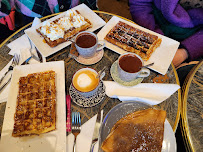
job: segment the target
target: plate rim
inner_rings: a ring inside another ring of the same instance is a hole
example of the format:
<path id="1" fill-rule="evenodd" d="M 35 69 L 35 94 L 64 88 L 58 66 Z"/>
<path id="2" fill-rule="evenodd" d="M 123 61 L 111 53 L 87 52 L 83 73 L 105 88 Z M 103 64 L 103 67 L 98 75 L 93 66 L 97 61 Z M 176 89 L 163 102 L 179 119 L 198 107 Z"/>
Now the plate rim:
<path id="1" fill-rule="evenodd" d="M 104 152 L 100 149 L 101 143 L 101 136 L 102 126 L 105 127 L 104 124 L 105 124 L 104 122 L 108 119 L 108 115 L 112 113 L 112 111 L 118 107 L 118 106 L 122 107 L 123 104 L 127 104 L 131 103 L 129 104 L 137 103 L 142 104 L 147 106 L 149 107 L 145 109 L 147 109 L 151 108 L 156 109 L 160 109 L 158 108 L 153 106 L 147 103 L 144 103 L 140 101 L 135 101 L 129 100 L 131 101 L 125 101 L 118 104 L 117 105 L 110 109 L 110 111 L 107 111 L 109 112 L 105 115 L 100 128 L 99 135 L 99 144 L 98 142 L 99 146 L 99 152 Z M 164 123 L 164 134 L 166 130 L 165 126 L 166 128 L 166 124 L 168 124 L 171 129 L 172 133 L 173 131 L 173 136 L 176 140 L 176 138 L 171 125 L 170 124 L 167 118 L 167 116 Z M 175 146 L 174 148 L 176 152 L 177 150 L 177 144 L 175 139 Z M 163 144 L 164 140 L 163 138 L 162 147 L 162 152 L 163 150 Z M 126 116 L 126 115 L 122 117 L 122 118 Z M 121 119 L 120 117 L 119 121 Z M 116 123 L 115 121 L 114 125 Z M 110 130 L 109 131 L 110 133 Z"/>

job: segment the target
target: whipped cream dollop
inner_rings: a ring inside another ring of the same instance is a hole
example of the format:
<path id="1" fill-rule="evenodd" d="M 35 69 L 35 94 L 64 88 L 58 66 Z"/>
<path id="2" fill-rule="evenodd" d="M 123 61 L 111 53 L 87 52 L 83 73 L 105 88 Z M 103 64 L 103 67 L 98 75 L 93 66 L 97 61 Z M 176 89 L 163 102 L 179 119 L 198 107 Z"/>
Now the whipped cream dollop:
<path id="1" fill-rule="evenodd" d="M 84 18 L 84 17 L 79 14 L 74 10 L 71 9 L 66 12 L 66 15 L 58 19 L 57 22 L 53 22 L 47 21 L 43 22 L 43 24 L 40 30 L 41 32 L 42 33 L 48 37 L 52 41 L 59 39 L 64 37 L 65 32 L 73 28 L 78 28 L 87 23 Z"/>
<path id="2" fill-rule="evenodd" d="M 91 85 L 92 81 L 92 80 L 88 75 L 83 73 L 84 74 L 80 74 L 78 77 L 77 82 L 78 86 L 81 86 L 79 87 L 84 88 L 90 85 Z"/>

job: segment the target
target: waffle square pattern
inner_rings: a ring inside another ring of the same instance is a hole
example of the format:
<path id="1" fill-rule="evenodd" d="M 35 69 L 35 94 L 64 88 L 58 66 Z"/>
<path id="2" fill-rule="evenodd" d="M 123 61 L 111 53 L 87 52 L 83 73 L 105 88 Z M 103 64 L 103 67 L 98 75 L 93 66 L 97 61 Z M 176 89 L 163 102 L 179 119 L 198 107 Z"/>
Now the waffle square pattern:
<path id="1" fill-rule="evenodd" d="M 136 28 L 129 25 L 121 21 L 119 21 L 109 32 L 104 39 L 111 43 L 125 50 L 126 51 L 138 54 L 143 60 L 147 61 L 151 56 L 157 47 L 159 47 L 162 41 L 162 39 L 155 35 L 148 33 Z"/>
<path id="2" fill-rule="evenodd" d="M 56 128 L 56 96 L 55 75 L 56 75 L 54 71 L 45 71 L 47 72 L 42 72 L 30 74 L 24 77 L 20 77 L 19 82 L 19 90 L 17 98 L 16 111 L 14 117 L 14 126 L 12 136 L 16 137 L 32 135 L 37 135 L 55 130 Z"/>

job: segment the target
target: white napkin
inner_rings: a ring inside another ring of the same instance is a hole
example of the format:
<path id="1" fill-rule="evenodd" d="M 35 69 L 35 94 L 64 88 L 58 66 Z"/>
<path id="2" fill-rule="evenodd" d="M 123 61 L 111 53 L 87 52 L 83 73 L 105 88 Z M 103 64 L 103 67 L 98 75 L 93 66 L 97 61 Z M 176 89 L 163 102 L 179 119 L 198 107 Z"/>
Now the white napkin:
<path id="1" fill-rule="evenodd" d="M 76 152 L 90 152 L 90 150 L 92 139 L 94 128 L 96 120 L 96 116 L 98 115 L 96 115 L 90 119 L 85 123 L 81 126 L 81 131 L 79 135 L 77 136 L 76 145 Z M 67 148 L 66 146 L 67 152 L 72 152 L 73 148 L 74 139 L 74 135 L 72 133 L 70 134 L 66 137 L 66 142 Z M 94 152 L 98 152 L 98 141 L 94 148 Z M 102 118 L 103 118 L 103 109 L 101 112 L 101 117 Z M 102 121 L 102 119 L 101 119 L 101 123 Z"/>
<path id="2" fill-rule="evenodd" d="M 10 55 L 14 55 L 14 53 L 20 54 L 20 60 L 19 65 L 25 61 L 25 60 L 31 56 L 29 49 L 30 48 L 30 44 L 28 38 L 26 34 L 25 34 L 20 37 L 7 45 L 11 50 L 9 53 Z M 3 90 L 0 94 L 0 103 L 5 102 L 7 101 L 8 95 L 10 84 L 10 82 Z M 11 64 L 12 60 L 0 71 L 0 79 L 8 69 Z M 9 72 L 3 81 L 0 85 L 1 86 L 9 79 L 12 72 L 13 71 Z M 41 22 L 39 18 L 35 18 L 33 21 L 32 27 L 40 23 Z M 33 64 L 40 63 L 34 59 L 32 59 L 28 62 L 31 64 Z M 35 55 L 37 55 L 36 51 L 33 46 L 33 50 L 32 50 Z M 46 62 L 46 58 L 43 57 L 43 62 Z"/>
<path id="3" fill-rule="evenodd" d="M 180 88 L 180 86 L 176 84 L 170 84 L 152 83 L 141 83 L 137 85 L 132 87 L 128 87 L 122 86 L 115 82 L 111 81 L 104 81 L 104 84 L 106 88 L 105 91 L 106 91 L 106 95 L 112 98 L 117 98 L 122 101 L 133 101 L 131 100 L 139 101 L 147 103 L 151 105 L 155 105 L 160 103 L 168 98 L 175 92 Z"/>
<path id="4" fill-rule="evenodd" d="M 10 55 L 14 55 L 14 53 L 17 53 L 21 55 L 21 57 L 20 64 L 24 62 L 25 60 L 31 56 L 29 49 L 31 48 L 28 38 L 26 34 L 23 35 L 17 39 L 7 45 L 11 50 L 9 53 Z M 32 27 L 40 23 L 41 23 L 40 19 L 36 17 L 35 17 L 32 24 Z M 34 59 L 31 59 L 29 62 L 30 64 L 39 63 L 39 62 Z M 35 49 L 34 44 L 32 46 L 32 50 L 33 54 L 37 56 L 37 53 Z M 46 60 L 45 56 L 44 58 L 43 56 L 43 62 L 47 61 Z"/>

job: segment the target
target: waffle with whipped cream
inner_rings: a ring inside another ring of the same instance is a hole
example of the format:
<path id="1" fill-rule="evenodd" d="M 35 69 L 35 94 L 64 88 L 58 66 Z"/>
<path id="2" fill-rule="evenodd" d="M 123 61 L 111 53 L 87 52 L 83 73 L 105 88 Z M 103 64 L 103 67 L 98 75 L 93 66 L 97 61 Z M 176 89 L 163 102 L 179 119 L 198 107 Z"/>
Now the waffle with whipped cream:
<path id="1" fill-rule="evenodd" d="M 148 33 L 136 28 L 129 25 L 121 21 L 119 21 L 109 32 L 104 39 L 111 43 L 125 50 L 126 51 L 138 54 L 143 60 L 148 60 L 157 47 L 159 47 L 162 41 L 158 36 Z"/>
<path id="2" fill-rule="evenodd" d="M 92 27 L 92 25 L 90 21 L 86 18 L 82 16 L 78 10 L 74 10 L 70 9 L 72 10 L 68 10 L 65 15 L 53 21 L 46 21 L 42 23 L 42 26 L 35 30 L 39 33 L 44 37 L 44 39 L 46 42 L 50 47 L 54 47 L 61 43 L 66 41 L 71 38 L 75 35 L 81 31 L 83 31 L 91 27 Z"/>
<path id="3" fill-rule="evenodd" d="M 14 137 L 18 137 L 32 135 L 37 135 L 55 130 L 56 128 L 56 95 L 55 76 L 55 72 L 53 71 L 45 71 L 47 72 L 43 72 L 30 74 L 26 76 L 19 79 L 19 93 L 18 91 L 16 110 L 14 118 L 14 127 L 12 135 Z"/>

